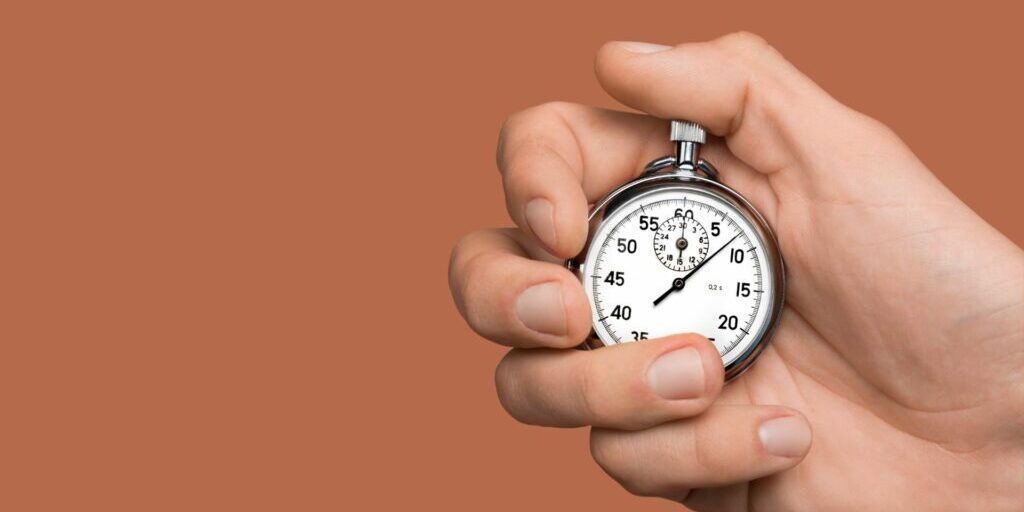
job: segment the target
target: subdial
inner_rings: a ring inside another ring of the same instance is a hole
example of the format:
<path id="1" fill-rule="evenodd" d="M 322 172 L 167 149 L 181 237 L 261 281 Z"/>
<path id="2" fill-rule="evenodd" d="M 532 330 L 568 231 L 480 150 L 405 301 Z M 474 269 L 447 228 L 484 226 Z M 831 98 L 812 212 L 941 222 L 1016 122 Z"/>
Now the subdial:
<path id="1" fill-rule="evenodd" d="M 654 235 L 654 248 L 657 258 L 668 268 L 675 271 L 687 271 L 692 269 L 702 262 L 708 253 L 709 240 L 704 227 L 690 216 L 676 216 L 669 219 L 660 224 Z"/>

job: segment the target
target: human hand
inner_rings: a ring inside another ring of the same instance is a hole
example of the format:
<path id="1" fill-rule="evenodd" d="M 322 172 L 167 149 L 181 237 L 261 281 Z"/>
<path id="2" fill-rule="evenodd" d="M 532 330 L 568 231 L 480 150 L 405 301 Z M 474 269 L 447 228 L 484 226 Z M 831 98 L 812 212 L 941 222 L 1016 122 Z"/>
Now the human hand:
<path id="1" fill-rule="evenodd" d="M 520 229 L 477 232 L 461 240 L 451 256 L 450 283 L 458 308 L 478 334 L 513 348 L 498 367 L 496 380 L 500 401 L 514 417 L 525 423 L 565 427 L 591 425 L 591 451 L 598 463 L 630 492 L 671 498 L 699 510 L 1020 510 L 1024 501 L 1024 253 L 956 199 L 888 128 L 839 104 L 756 36 L 736 34 L 710 42 L 667 47 L 613 42 L 602 47 L 595 62 L 599 81 L 614 98 L 653 117 L 560 103 L 543 105 L 512 116 L 503 128 L 498 153 L 509 213 Z M 637 174 L 646 161 L 672 151 L 664 137 L 668 123 L 657 118 L 695 120 L 723 139 L 709 141 L 702 153 L 719 167 L 723 181 L 746 196 L 774 226 L 787 266 L 787 307 L 771 344 L 750 370 L 723 388 L 721 360 L 711 343 L 697 335 L 684 335 L 587 351 L 563 350 L 581 342 L 590 331 L 590 311 L 580 282 L 559 263 L 581 251 L 586 239 L 588 205 Z M 952 120 L 950 143 L 960 144 Z"/>

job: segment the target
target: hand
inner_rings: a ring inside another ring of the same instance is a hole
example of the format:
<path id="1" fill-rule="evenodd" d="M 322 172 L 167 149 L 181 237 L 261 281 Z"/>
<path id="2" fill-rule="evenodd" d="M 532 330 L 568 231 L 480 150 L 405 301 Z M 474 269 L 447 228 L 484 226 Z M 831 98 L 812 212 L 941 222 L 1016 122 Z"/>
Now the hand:
<path id="1" fill-rule="evenodd" d="M 450 286 L 460 311 L 480 335 L 514 347 L 496 370 L 498 397 L 511 415 L 526 423 L 565 427 L 591 425 L 591 452 L 598 463 L 632 493 L 670 497 L 698 510 L 1020 510 L 1024 501 L 1024 253 L 965 206 L 886 127 L 837 103 L 757 37 L 739 33 L 710 42 L 667 47 L 632 43 L 609 43 L 597 55 L 596 72 L 603 87 L 618 100 L 653 117 L 560 103 L 539 106 L 510 117 L 502 131 L 498 154 L 510 214 L 520 229 L 484 231 L 466 236 L 453 251 Z M 590 312 L 580 282 L 557 263 L 580 252 L 586 239 L 588 204 L 635 175 L 646 161 L 672 151 L 665 139 L 667 123 L 657 118 L 695 120 L 720 137 L 706 145 L 703 156 L 716 163 L 725 182 L 749 198 L 775 228 L 788 268 L 787 306 L 775 338 L 752 369 L 724 388 L 721 362 L 712 344 L 694 334 L 586 351 L 564 350 L 581 342 L 590 330 Z"/>

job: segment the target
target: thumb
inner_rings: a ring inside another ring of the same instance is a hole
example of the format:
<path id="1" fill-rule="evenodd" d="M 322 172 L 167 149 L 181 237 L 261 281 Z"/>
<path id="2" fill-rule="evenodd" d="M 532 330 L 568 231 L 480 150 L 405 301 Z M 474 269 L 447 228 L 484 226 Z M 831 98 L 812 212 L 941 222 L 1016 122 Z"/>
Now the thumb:
<path id="1" fill-rule="evenodd" d="M 689 120 L 702 124 L 715 134 L 724 137 L 733 153 L 757 170 L 767 173 L 787 167 L 801 156 L 802 147 L 794 147 L 795 140 L 808 149 L 818 145 L 835 130 L 825 130 L 842 118 L 847 121 L 854 113 L 837 102 L 789 63 L 760 37 L 746 33 L 736 33 L 708 42 L 682 44 L 675 47 L 629 42 L 608 42 L 598 52 L 594 67 L 599 81 L 609 94 L 624 104 L 660 118 Z"/>

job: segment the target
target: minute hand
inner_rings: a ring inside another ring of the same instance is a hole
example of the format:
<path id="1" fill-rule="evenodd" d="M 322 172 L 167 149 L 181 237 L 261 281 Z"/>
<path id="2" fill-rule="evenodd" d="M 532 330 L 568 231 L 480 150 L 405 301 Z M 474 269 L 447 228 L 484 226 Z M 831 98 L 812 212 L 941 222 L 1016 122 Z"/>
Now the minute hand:
<path id="1" fill-rule="evenodd" d="M 713 258 L 740 236 L 738 233 L 734 237 L 724 244 L 717 250 L 705 259 L 699 264 L 695 267 L 685 276 L 683 278 L 684 283 L 688 279 L 699 270 Z"/>

